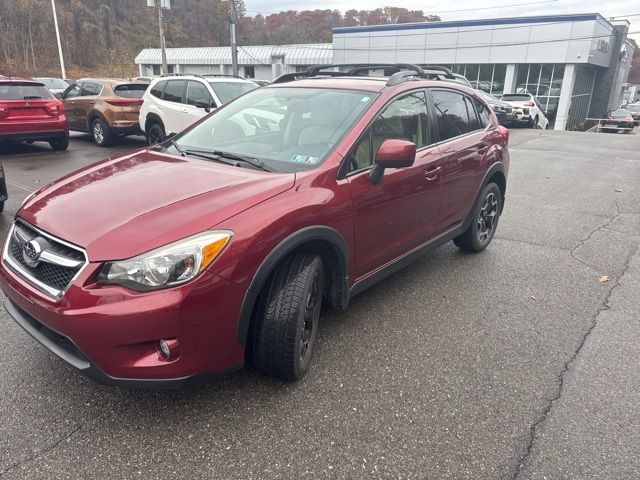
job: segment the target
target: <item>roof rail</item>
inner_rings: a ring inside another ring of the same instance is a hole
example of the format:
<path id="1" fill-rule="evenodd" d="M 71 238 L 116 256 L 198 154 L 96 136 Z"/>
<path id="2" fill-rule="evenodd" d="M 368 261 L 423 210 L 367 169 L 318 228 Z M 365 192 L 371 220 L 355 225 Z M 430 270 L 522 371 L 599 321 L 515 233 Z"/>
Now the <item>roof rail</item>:
<path id="1" fill-rule="evenodd" d="M 312 66 L 305 71 L 285 74 L 277 78 L 273 83 L 287 83 L 302 78 L 308 78 L 320 76 L 337 77 L 353 76 L 358 77 L 363 77 L 370 76 L 371 71 L 378 70 L 383 70 L 385 76 L 389 76 L 386 86 L 392 86 L 407 81 L 425 78 L 443 80 L 449 80 L 454 79 L 453 73 L 447 67 L 441 66 L 434 66 L 422 67 L 414 64 L 396 63 L 356 63 L 354 64 L 324 64 Z M 348 69 L 344 70 L 336 71 L 335 68 Z"/>

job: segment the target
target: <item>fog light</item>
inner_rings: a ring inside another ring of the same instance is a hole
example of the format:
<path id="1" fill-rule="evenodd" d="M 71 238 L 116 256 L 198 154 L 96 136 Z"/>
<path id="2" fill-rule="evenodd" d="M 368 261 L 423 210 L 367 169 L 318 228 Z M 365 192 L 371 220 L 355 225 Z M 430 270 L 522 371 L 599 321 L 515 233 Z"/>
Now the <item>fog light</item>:
<path id="1" fill-rule="evenodd" d="M 168 360 L 174 359 L 180 352 L 180 345 L 178 339 L 170 339 L 166 340 L 162 339 L 159 342 L 159 348 L 161 356 L 165 359 Z"/>

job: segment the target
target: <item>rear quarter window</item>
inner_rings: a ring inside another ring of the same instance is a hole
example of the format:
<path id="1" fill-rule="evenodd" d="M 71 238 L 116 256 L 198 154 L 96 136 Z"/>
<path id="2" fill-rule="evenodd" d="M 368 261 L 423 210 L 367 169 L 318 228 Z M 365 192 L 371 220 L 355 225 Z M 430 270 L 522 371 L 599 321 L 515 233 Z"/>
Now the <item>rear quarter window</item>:
<path id="1" fill-rule="evenodd" d="M 151 88 L 150 93 L 153 96 L 157 98 L 162 98 L 163 94 L 167 81 L 161 81 L 159 82 L 158 82 Z"/>
<path id="2" fill-rule="evenodd" d="M 127 98 L 142 98 L 149 85 L 143 84 L 122 84 L 124 85 L 119 85 L 114 88 L 114 92 L 117 96 Z"/>
<path id="3" fill-rule="evenodd" d="M 52 95 L 48 89 L 42 84 L 30 82 L 2 82 L 0 85 L 0 100 L 22 100 L 46 98 L 52 98 Z"/>

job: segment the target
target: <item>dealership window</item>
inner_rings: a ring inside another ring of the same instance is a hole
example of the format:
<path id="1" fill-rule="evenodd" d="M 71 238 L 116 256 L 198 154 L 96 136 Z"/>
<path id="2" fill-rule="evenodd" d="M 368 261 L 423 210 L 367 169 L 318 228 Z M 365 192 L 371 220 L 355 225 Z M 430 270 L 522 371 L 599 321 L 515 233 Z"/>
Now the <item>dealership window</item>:
<path id="1" fill-rule="evenodd" d="M 475 88 L 497 96 L 504 94 L 504 86 L 506 74 L 506 64 L 456 64 L 454 65 L 446 65 L 455 73 L 463 75 L 471 84 Z"/>
<path id="2" fill-rule="evenodd" d="M 583 122 L 587 118 L 596 77 L 596 69 L 589 65 L 579 65 L 575 67 L 577 68 L 576 75 L 566 126 L 567 130 Z"/>
<path id="3" fill-rule="evenodd" d="M 255 78 L 255 67 L 253 66 L 244 66 L 244 77 L 247 78 Z"/>
<path id="4" fill-rule="evenodd" d="M 515 93 L 531 93 L 538 99 L 545 113 L 550 120 L 555 119 L 557 111 L 564 72 L 564 64 L 519 64 L 517 70 L 516 90 Z"/>

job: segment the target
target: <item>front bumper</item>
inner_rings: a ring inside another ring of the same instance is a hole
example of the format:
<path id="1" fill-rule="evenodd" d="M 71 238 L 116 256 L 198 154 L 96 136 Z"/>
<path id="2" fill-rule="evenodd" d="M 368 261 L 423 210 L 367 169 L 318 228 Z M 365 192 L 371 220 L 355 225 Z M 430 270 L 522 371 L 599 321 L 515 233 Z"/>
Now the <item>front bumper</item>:
<path id="1" fill-rule="evenodd" d="M 119 286 L 97 286 L 94 280 L 101 265 L 90 263 L 80 274 L 62 297 L 56 300 L 44 295 L 8 268 L 3 262 L 0 266 L 0 285 L 7 296 L 4 307 L 21 327 L 48 349 L 84 374 L 100 383 L 137 388 L 178 388 L 203 381 L 240 368 L 244 359 L 244 348 L 236 338 L 237 322 L 245 291 L 238 285 L 213 274 L 206 272 L 192 282 L 180 287 L 152 292 L 138 293 Z M 159 339 L 177 339 L 180 343 L 180 352 L 174 359 L 166 360 L 159 354 L 158 345 Z"/>

